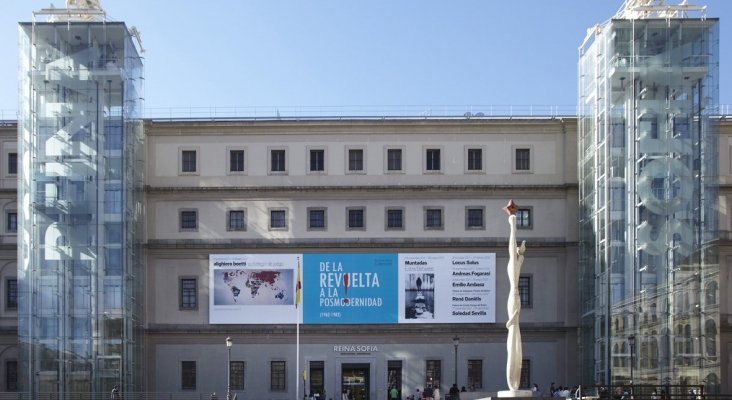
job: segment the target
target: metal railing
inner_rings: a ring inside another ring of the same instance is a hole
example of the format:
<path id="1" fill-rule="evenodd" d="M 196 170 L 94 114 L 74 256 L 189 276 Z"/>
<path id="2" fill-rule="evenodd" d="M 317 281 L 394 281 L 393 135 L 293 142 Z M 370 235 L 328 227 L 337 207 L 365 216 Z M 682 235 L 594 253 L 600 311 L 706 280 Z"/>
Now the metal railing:
<path id="1" fill-rule="evenodd" d="M 145 118 L 156 119 L 222 119 L 231 118 L 254 119 L 307 119 L 392 118 L 463 118 L 508 117 L 549 117 L 568 116 L 576 114 L 576 107 L 572 105 L 561 106 L 509 105 L 392 105 L 383 106 L 362 105 L 346 105 L 342 106 L 259 106 L 237 107 L 186 107 L 164 108 L 145 108 L 144 113 Z"/>
<path id="2" fill-rule="evenodd" d="M 458 119 L 485 118 L 575 117 L 578 111 L 575 105 L 388 105 L 384 106 L 368 105 L 352 105 L 348 106 L 255 106 L 207 107 L 180 107 L 144 108 L 143 118 L 157 120 L 181 120 L 185 119 L 200 120 L 233 119 L 261 119 L 265 120 L 280 119 L 286 120 L 309 119 L 377 119 L 396 118 L 409 119 L 432 118 L 454 118 Z M 18 116 L 17 110 L 7 109 L 0 109 L 0 121 L 15 122 Z M 732 104 L 719 104 L 719 116 L 732 116 Z"/>

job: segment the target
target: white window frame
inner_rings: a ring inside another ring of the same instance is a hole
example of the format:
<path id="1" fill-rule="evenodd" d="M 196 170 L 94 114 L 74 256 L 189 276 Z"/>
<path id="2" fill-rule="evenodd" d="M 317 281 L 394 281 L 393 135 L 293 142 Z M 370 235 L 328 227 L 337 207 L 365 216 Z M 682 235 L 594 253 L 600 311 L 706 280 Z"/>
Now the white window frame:
<path id="1" fill-rule="evenodd" d="M 198 232 L 200 224 L 200 219 L 199 210 L 195 208 L 182 208 L 178 210 L 178 220 L 179 232 Z M 194 212 L 196 217 L 195 220 L 195 224 L 196 224 L 195 228 L 184 228 L 183 223 L 182 216 L 184 212 Z"/>
<path id="2" fill-rule="evenodd" d="M 366 174 L 367 168 L 367 151 L 365 146 L 346 146 L 345 151 L 345 173 L 350 174 L 361 175 Z M 362 170 L 350 170 L 350 150 L 361 150 L 362 154 Z"/>
<path id="3" fill-rule="evenodd" d="M 529 174 L 533 172 L 535 165 L 534 149 L 532 145 L 513 145 L 511 153 L 512 172 L 518 174 Z M 516 161 L 517 151 L 521 149 L 525 149 L 529 150 L 529 169 L 517 169 L 517 159 Z"/>
<path id="4" fill-rule="evenodd" d="M 248 221 L 248 217 L 246 208 L 234 208 L 230 209 L 227 209 L 226 216 L 226 230 L 230 232 L 243 232 L 247 231 Z M 232 228 L 230 216 L 231 212 L 239 212 L 239 211 L 243 212 L 243 227 L 240 229 L 236 229 Z"/>
<path id="5" fill-rule="evenodd" d="M 287 147 L 279 146 L 267 147 L 267 167 L 268 175 L 288 175 L 289 167 L 289 151 Z M 284 151 L 284 170 L 280 171 L 272 171 L 272 151 Z"/>
<path id="6" fill-rule="evenodd" d="M 327 169 L 328 165 L 327 160 L 328 153 L 326 148 L 322 146 L 306 146 L 306 160 L 305 170 L 307 174 L 312 175 L 323 175 L 327 174 Z M 311 158 L 314 151 L 322 151 L 323 157 L 322 164 L 322 170 L 311 170 Z"/>
<path id="7" fill-rule="evenodd" d="M 288 231 L 289 227 L 289 214 L 287 208 L 279 207 L 275 207 L 273 208 L 268 208 L 267 214 L 268 216 L 268 229 L 271 231 Z M 284 221 L 285 227 L 272 227 L 272 213 L 276 211 L 284 211 Z"/>
<path id="8" fill-rule="evenodd" d="M 225 167 L 226 172 L 227 170 L 227 175 L 248 175 L 248 153 L 246 147 L 237 146 L 235 147 L 227 147 L 226 152 Z M 243 165 L 243 171 L 231 171 L 231 155 L 232 151 L 243 151 L 243 158 L 244 156 Z"/>
<path id="9" fill-rule="evenodd" d="M 389 175 L 396 174 L 405 174 L 406 168 L 406 146 L 385 146 L 383 154 L 384 160 L 384 173 Z M 397 170 L 388 170 L 389 164 L 389 160 L 388 158 L 389 150 L 400 150 L 401 154 L 401 158 L 400 161 L 401 165 L 401 169 Z"/>
<path id="10" fill-rule="evenodd" d="M 486 147 L 478 145 L 466 145 L 464 149 L 464 155 L 465 159 L 464 166 L 464 170 L 465 174 L 484 174 L 486 171 Z M 475 150 L 481 150 L 481 169 L 469 169 L 470 165 L 470 160 L 469 158 L 470 150 Z"/>
<path id="11" fill-rule="evenodd" d="M 422 162 L 423 174 L 442 174 L 445 167 L 444 146 L 424 145 L 422 152 L 423 158 Z M 439 169 L 427 169 L 428 156 L 427 155 L 429 150 L 437 150 L 439 153 Z"/>
<path id="12" fill-rule="evenodd" d="M 465 206 L 465 230 L 486 230 L 486 223 L 485 206 Z M 482 210 L 482 220 L 480 226 L 470 226 L 469 221 L 469 216 L 470 210 Z"/>
<path id="13" fill-rule="evenodd" d="M 346 207 L 346 231 L 365 231 L 367 226 L 367 210 L 365 206 L 360 206 L 356 207 Z M 350 211 L 362 210 L 363 219 L 363 227 L 350 227 Z"/>
<path id="14" fill-rule="evenodd" d="M 406 228 L 406 212 L 404 207 L 386 207 L 384 213 L 384 227 L 386 231 L 404 231 Z M 401 211 L 402 215 L 401 221 L 402 225 L 401 227 L 389 227 L 389 211 L 393 210 L 397 210 Z"/>
<path id="15" fill-rule="evenodd" d="M 427 230 L 433 231 L 435 230 L 440 231 L 445 229 L 445 219 L 446 221 L 444 207 L 440 206 L 423 206 L 423 226 L 424 230 L 429 231 Z M 440 210 L 440 226 L 438 227 L 428 226 L 428 220 L 427 213 L 431 210 Z"/>
<path id="16" fill-rule="evenodd" d="M 179 175 L 190 176 L 195 176 L 200 175 L 201 163 L 201 155 L 200 148 L 196 146 L 195 147 L 188 146 L 184 147 L 178 147 L 178 171 Z M 191 151 L 195 152 L 195 157 L 196 167 L 194 171 L 183 171 L 183 152 Z"/>
<path id="17" fill-rule="evenodd" d="M 306 207 L 307 227 L 307 231 L 326 231 L 328 226 L 328 211 L 326 207 Z M 323 217 L 324 227 L 312 227 L 310 223 L 311 223 L 310 214 L 313 211 L 323 211 Z"/>

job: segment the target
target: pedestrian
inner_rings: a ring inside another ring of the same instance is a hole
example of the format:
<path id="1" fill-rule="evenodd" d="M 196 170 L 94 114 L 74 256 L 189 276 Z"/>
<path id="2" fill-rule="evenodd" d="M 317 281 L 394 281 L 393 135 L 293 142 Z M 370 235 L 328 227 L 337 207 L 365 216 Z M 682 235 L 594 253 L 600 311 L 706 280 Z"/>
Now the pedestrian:
<path id="1" fill-rule="evenodd" d="M 456 383 L 450 388 L 449 392 L 451 399 L 452 400 L 459 400 L 459 397 L 460 391 L 458 388 Z"/>
<path id="2" fill-rule="evenodd" d="M 392 386 L 392 387 L 389 392 L 390 399 L 393 400 L 397 400 L 398 398 L 398 391 L 395 386 Z"/>
<path id="3" fill-rule="evenodd" d="M 120 399 L 119 386 L 118 384 L 115 384 L 112 389 L 110 399 L 113 400 L 118 400 Z"/>
<path id="4" fill-rule="evenodd" d="M 433 391 L 433 399 L 436 400 L 441 400 L 440 393 L 439 385 L 438 387 L 437 385 Z"/>

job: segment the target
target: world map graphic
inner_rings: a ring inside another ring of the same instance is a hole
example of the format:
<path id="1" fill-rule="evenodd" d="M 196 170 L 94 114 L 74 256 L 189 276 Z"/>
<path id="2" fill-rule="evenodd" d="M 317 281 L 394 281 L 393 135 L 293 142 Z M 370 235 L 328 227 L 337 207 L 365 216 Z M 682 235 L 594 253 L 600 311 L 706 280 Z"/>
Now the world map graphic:
<path id="1" fill-rule="evenodd" d="M 293 287 L 292 270 L 217 270 L 214 274 L 214 305 L 294 305 L 292 293 Z"/>

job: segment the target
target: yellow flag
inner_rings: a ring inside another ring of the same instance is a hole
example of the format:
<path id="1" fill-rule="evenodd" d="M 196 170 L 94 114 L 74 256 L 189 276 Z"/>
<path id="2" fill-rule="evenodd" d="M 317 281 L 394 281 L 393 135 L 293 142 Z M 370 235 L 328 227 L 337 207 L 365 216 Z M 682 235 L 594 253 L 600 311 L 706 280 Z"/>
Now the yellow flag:
<path id="1" fill-rule="evenodd" d="M 296 308 L 298 307 L 301 301 L 301 291 L 302 287 L 300 273 L 300 265 L 299 256 L 297 259 L 297 278 L 296 289 L 295 304 Z"/>

